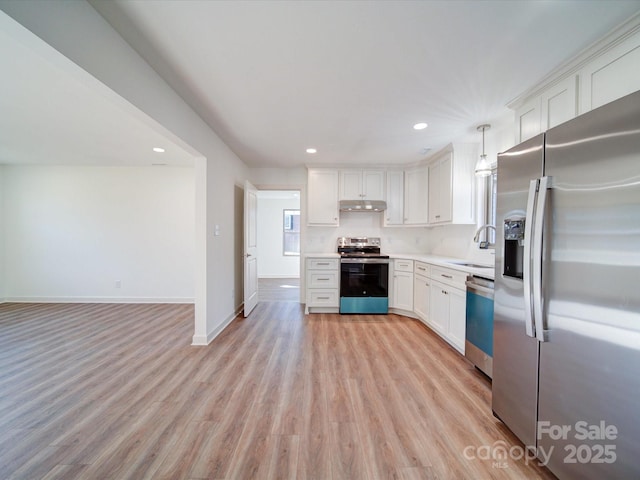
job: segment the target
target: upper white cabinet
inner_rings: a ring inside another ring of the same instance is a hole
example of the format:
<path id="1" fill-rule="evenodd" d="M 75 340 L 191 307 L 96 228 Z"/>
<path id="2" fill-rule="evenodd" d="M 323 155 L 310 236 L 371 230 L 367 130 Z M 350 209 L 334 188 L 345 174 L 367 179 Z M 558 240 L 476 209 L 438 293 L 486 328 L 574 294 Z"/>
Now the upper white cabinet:
<path id="1" fill-rule="evenodd" d="M 404 208 L 403 221 L 404 225 L 426 225 L 428 222 L 428 204 L 429 172 L 427 166 L 418 166 L 405 170 L 404 175 Z"/>
<path id="2" fill-rule="evenodd" d="M 339 180 L 338 171 L 331 169 L 308 169 L 308 176 L 307 215 L 307 224 L 312 225 L 337 226 L 339 222 L 338 197 Z"/>
<path id="3" fill-rule="evenodd" d="M 635 33 L 588 64 L 579 72 L 580 88 L 580 114 L 603 105 L 640 89 L 640 30 Z"/>
<path id="4" fill-rule="evenodd" d="M 384 226 L 394 226 L 403 225 L 404 221 L 404 171 L 400 170 L 388 170 L 386 176 L 386 196 L 387 208 L 384 214 Z"/>
<path id="5" fill-rule="evenodd" d="M 542 95 L 530 100 L 516 111 L 517 131 L 517 138 L 518 142 L 524 141 L 538 134 L 575 117 L 578 113 L 577 80 L 574 75 L 546 90 Z"/>
<path id="6" fill-rule="evenodd" d="M 475 184 L 474 169 L 478 153 L 478 147 L 474 144 L 451 144 L 435 155 L 429 166 L 428 179 L 429 186 L 428 191 L 428 219 L 430 225 L 447 224 L 470 224 L 475 223 Z"/>
<path id="7" fill-rule="evenodd" d="M 573 118 L 640 89 L 640 19 L 636 19 L 627 25 L 612 33 L 590 48 L 558 69 L 556 75 L 552 74 L 541 84 L 534 87 L 510 104 L 515 111 L 516 142 L 521 142 Z"/>
<path id="8" fill-rule="evenodd" d="M 340 196 L 340 200 L 384 200 L 385 188 L 385 174 L 384 170 L 357 170 L 340 170 L 339 174 Z"/>

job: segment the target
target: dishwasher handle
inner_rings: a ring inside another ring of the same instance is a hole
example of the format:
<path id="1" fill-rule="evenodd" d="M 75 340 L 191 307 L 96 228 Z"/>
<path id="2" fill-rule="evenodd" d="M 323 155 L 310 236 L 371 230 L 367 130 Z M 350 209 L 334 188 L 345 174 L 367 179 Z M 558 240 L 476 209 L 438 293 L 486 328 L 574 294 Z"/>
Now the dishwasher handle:
<path id="1" fill-rule="evenodd" d="M 467 287 L 467 291 L 479 294 L 482 296 L 492 299 L 494 298 L 494 289 L 480 284 L 472 280 L 467 280 L 465 283 Z"/>

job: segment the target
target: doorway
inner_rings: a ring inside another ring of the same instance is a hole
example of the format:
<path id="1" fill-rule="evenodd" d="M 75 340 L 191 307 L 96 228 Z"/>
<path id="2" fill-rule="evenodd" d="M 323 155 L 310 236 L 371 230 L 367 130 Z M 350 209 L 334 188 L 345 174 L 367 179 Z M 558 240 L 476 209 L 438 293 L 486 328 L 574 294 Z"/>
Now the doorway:
<path id="1" fill-rule="evenodd" d="M 300 301 L 300 255 L 301 239 L 300 190 L 258 190 L 257 195 L 257 213 L 258 261 L 257 265 L 259 301 Z"/>

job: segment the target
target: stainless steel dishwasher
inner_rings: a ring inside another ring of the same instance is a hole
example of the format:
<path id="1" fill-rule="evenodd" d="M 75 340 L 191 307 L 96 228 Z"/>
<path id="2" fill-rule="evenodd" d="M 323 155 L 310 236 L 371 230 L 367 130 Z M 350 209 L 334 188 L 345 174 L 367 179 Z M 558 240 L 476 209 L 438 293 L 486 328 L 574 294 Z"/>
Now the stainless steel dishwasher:
<path id="1" fill-rule="evenodd" d="M 494 281 L 489 279 L 475 276 L 468 276 L 466 283 L 467 288 L 466 303 L 466 321 L 465 356 L 480 370 L 492 379 L 493 351 L 493 324 L 494 302 Z"/>

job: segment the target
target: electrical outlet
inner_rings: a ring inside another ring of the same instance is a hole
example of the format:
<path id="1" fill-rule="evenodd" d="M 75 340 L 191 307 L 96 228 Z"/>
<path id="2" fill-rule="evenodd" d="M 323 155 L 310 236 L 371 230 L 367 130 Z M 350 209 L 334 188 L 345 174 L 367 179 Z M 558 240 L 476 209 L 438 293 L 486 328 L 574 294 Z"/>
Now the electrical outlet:
<path id="1" fill-rule="evenodd" d="M 121 280 L 116 280 L 115 283 L 115 288 L 121 288 Z"/>

